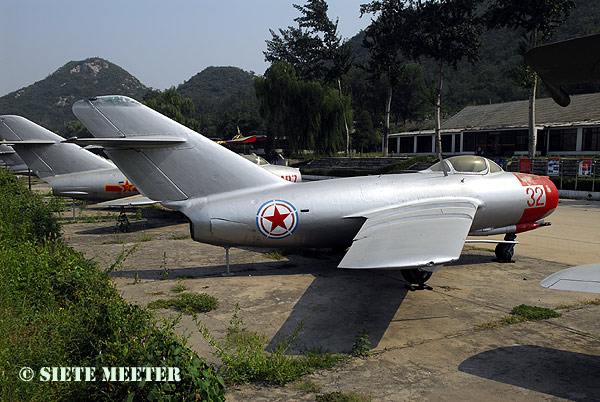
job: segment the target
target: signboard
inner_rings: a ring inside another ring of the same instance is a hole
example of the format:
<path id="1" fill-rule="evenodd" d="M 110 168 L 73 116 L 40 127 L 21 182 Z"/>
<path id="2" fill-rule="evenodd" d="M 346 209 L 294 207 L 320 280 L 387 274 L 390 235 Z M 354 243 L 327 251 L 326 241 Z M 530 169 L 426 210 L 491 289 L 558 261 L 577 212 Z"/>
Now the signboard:
<path id="1" fill-rule="evenodd" d="M 586 159 L 582 160 L 579 160 L 578 165 L 578 177 L 592 177 L 592 162 L 594 162 L 590 159 Z"/>
<path id="2" fill-rule="evenodd" d="M 523 158 L 519 160 L 519 172 L 524 173 L 530 173 L 531 169 L 531 159 L 527 158 Z"/>
<path id="3" fill-rule="evenodd" d="M 548 168 L 547 172 L 548 176 L 556 176 L 560 175 L 560 159 L 548 159 Z"/>

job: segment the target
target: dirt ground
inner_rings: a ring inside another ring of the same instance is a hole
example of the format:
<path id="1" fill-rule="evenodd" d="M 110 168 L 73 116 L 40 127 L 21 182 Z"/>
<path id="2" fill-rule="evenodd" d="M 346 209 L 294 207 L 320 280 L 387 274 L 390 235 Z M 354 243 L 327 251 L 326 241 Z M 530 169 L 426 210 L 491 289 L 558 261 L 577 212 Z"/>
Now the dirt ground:
<path id="1" fill-rule="evenodd" d="M 374 401 L 420 400 L 443 401 L 571 400 L 584 401 L 600 400 L 600 306 L 581 303 L 599 296 L 594 294 L 546 290 L 538 285 L 541 279 L 559 270 L 582 263 L 600 262 L 599 203 L 562 201 L 556 214 L 558 224 L 521 236 L 522 245 L 516 246 L 516 263 L 502 264 L 493 261 L 493 253 L 484 247 L 466 247 L 460 260 L 435 273 L 428 283 L 434 290 L 410 291 L 397 271 L 356 271 L 336 269 L 343 254 L 327 251 L 283 253 L 283 258 L 269 250 L 232 248 L 230 256 L 232 276 L 225 276 L 225 253 L 222 248 L 198 243 L 189 239 L 189 227 L 184 218 L 176 212 L 158 209 L 142 209 L 141 220 L 133 220 L 135 209 L 129 213 L 131 223 L 129 233 L 115 233 L 116 222 L 86 222 L 63 225 L 64 237 L 68 243 L 105 267 L 113 264 L 119 253 L 139 242 L 140 246 L 113 274 L 114 283 L 126 300 L 143 305 L 150 301 L 175 295 L 173 287 L 181 283 L 191 292 L 205 292 L 219 299 L 219 309 L 199 316 L 217 338 L 222 337 L 238 302 L 240 314 L 249 329 L 263 333 L 274 343 L 292 332 L 303 319 L 304 326 L 294 346 L 295 352 L 315 348 L 333 352 L 349 352 L 358 335 L 365 329 L 373 349 L 372 357 L 352 359 L 331 370 L 321 371 L 306 378 L 320 387 L 320 392 L 351 391 L 371 396 Z M 228 391 L 227 398 L 234 401 L 262 401 L 315 400 L 315 394 L 302 392 L 293 383 L 282 387 L 247 385 Z M 482 323 L 502 318 L 519 303 L 554 308 L 569 305 L 560 318 L 480 329 Z M 201 356 L 216 362 L 211 350 L 187 315 L 177 329 L 189 336 L 189 343 Z M 88 206 L 84 212 L 75 211 L 78 217 L 106 216 L 117 211 Z M 536 248 L 535 243 L 549 244 L 548 250 Z M 64 212 L 62 220 L 67 221 L 72 212 Z"/>

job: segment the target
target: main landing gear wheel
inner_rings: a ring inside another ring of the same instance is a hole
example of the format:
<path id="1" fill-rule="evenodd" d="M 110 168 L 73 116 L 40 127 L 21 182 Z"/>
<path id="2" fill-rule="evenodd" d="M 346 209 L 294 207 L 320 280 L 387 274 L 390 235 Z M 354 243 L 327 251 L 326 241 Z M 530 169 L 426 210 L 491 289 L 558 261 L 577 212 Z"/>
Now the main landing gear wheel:
<path id="1" fill-rule="evenodd" d="M 514 248 L 515 244 L 498 243 L 495 249 L 495 254 L 498 262 L 504 263 L 508 263 L 513 262 L 512 258 L 514 255 Z M 511 233 L 505 235 L 504 240 L 509 241 L 514 241 L 517 236 Z"/>
<path id="2" fill-rule="evenodd" d="M 411 284 L 418 284 L 417 289 L 432 289 L 431 287 L 425 286 L 425 282 L 432 276 L 432 272 L 420 270 L 421 269 L 405 269 L 400 271 L 404 279 Z M 411 285 L 411 290 L 415 290 L 414 289 Z"/>

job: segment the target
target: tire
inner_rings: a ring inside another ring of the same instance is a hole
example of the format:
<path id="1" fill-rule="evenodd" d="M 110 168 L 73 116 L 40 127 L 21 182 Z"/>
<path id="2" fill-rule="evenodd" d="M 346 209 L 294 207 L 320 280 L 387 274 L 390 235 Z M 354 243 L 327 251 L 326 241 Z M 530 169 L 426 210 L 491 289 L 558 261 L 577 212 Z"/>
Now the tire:
<path id="1" fill-rule="evenodd" d="M 420 269 L 405 269 L 400 271 L 404 279 L 411 284 L 415 284 L 424 283 L 432 277 L 432 272 L 419 270 Z"/>

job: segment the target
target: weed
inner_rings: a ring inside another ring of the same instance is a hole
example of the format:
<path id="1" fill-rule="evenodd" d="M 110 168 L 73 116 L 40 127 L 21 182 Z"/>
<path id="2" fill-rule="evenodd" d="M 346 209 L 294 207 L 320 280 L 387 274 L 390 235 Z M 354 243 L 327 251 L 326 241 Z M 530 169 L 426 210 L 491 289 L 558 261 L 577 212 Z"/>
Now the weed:
<path id="1" fill-rule="evenodd" d="M 136 213 L 133 219 L 137 221 L 141 220 L 143 219 L 142 215 L 142 211 L 141 208 L 137 208 L 136 211 Z"/>
<path id="2" fill-rule="evenodd" d="M 296 380 L 293 384 L 294 388 L 295 388 L 306 393 L 319 393 L 321 389 L 321 385 L 320 384 L 309 379 L 302 379 L 300 380 Z"/>
<path id="3" fill-rule="evenodd" d="M 595 298 L 597 299 L 585 300 L 580 301 L 581 304 L 586 305 L 600 305 L 600 300 L 599 298 Z"/>
<path id="4" fill-rule="evenodd" d="M 161 269 L 161 276 L 163 280 L 167 279 L 169 275 L 169 269 L 167 263 L 166 250 L 165 252 L 164 250 L 161 264 L 159 268 Z"/>
<path id="5" fill-rule="evenodd" d="M 117 226 L 116 225 L 116 230 L 122 233 L 125 233 L 129 231 L 130 222 L 126 214 L 122 208 L 119 214 L 116 218 Z"/>
<path id="6" fill-rule="evenodd" d="M 205 293 L 182 293 L 170 299 L 159 299 L 148 304 L 147 307 L 151 309 L 164 309 L 173 308 L 184 313 L 191 314 L 202 312 L 207 312 L 218 308 L 219 304 L 216 298 Z"/>
<path id="7" fill-rule="evenodd" d="M 191 239 L 191 235 L 187 234 L 188 235 L 173 235 L 168 238 L 168 239 L 173 240 L 184 240 Z"/>
<path id="8" fill-rule="evenodd" d="M 437 287 L 446 291 L 458 290 L 462 290 L 459 288 L 450 286 L 442 285 Z"/>
<path id="9" fill-rule="evenodd" d="M 318 395 L 316 397 L 316 402 L 368 402 L 373 401 L 371 397 L 366 395 L 354 392 L 342 392 L 336 391 L 331 393 Z"/>
<path id="10" fill-rule="evenodd" d="M 109 266 L 106 270 L 107 273 L 113 272 L 114 270 L 118 270 L 123 268 L 123 264 L 127 258 L 131 255 L 136 252 L 140 245 L 140 243 L 136 243 L 136 244 L 129 248 L 123 247 L 121 251 L 117 257 L 114 263 Z"/>
<path id="11" fill-rule="evenodd" d="M 177 285 L 176 285 L 170 290 L 173 292 L 179 293 L 184 291 L 187 289 L 183 283 L 182 279 L 180 278 L 179 277 Z"/>
<path id="12" fill-rule="evenodd" d="M 155 238 L 150 234 L 146 233 L 142 233 L 137 236 L 137 241 L 140 242 L 146 242 L 151 241 Z"/>
<path id="13" fill-rule="evenodd" d="M 265 254 L 265 257 L 275 260 L 281 260 L 285 258 L 281 252 L 277 251 L 275 252 L 273 252 Z"/>
<path id="14" fill-rule="evenodd" d="M 239 305 L 237 304 L 229 325 L 224 343 L 217 341 L 212 335 L 206 326 L 202 324 L 196 319 L 196 325 L 205 339 L 215 350 L 214 354 L 220 359 L 223 364 L 221 371 L 229 384 L 248 383 L 254 381 L 263 381 L 275 384 L 284 384 L 298 379 L 303 375 L 311 373 L 317 367 L 331 367 L 346 357 L 318 351 L 306 355 L 296 356 L 286 354 L 301 330 L 305 320 L 302 320 L 292 334 L 283 339 L 278 341 L 271 353 L 265 350 L 268 343 L 266 336 L 249 330 L 243 326 L 243 322 L 239 314 Z"/>
<path id="15" fill-rule="evenodd" d="M 367 357 L 371 355 L 369 336 L 364 328 L 357 336 L 352 346 L 351 355 L 357 357 Z"/>

